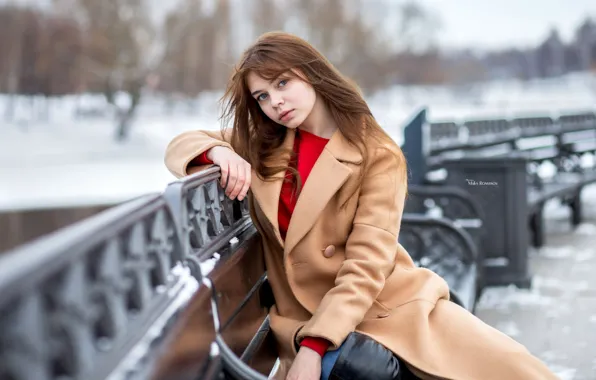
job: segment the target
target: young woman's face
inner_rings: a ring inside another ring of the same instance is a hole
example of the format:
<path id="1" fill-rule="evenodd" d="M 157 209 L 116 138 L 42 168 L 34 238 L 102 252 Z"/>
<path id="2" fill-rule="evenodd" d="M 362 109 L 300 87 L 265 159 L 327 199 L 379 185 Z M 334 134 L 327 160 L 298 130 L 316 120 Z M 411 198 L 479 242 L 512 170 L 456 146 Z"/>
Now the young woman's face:
<path id="1" fill-rule="evenodd" d="M 257 102 L 265 114 L 272 120 L 279 124 L 292 129 L 299 127 L 310 114 L 314 106 L 316 99 L 316 93 L 314 89 L 310 84 L 296 76 L 283 74 L 271 82 L 259 76 L 253 72 L 250 72 L 247 77 L 247 82 L 250 93 Z"/>

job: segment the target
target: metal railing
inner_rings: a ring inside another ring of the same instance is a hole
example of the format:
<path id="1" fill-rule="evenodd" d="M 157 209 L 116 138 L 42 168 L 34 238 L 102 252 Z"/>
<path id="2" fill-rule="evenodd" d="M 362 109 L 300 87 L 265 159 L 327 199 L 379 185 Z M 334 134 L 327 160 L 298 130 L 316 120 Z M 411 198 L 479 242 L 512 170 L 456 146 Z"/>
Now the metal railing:
<path id="1" fill-rule="evenodd" d="M 234 237 L 252 226 L 246 203 L 230 201 L 218 185 L 219 169 L 215 168 L 170 184 L 163 194 L 147 195 L 113 208 L 6 253 L 0 257 L 0 378 L 13 380 L 88 379 L 146 379 L 151 366 L 146 365 L 170 327 L 200 286 L 202 276 L 208 271 L 206 257 L 213 257 L 216 252 L 233 243 Z"/>

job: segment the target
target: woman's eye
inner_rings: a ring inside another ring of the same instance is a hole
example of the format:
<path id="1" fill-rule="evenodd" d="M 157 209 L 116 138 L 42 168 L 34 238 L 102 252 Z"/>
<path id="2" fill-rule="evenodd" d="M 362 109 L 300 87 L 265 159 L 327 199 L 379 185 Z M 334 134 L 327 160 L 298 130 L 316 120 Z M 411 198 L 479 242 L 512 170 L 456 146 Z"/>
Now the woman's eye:
<path id="1" fill-rule="evenodd" d="M 281 87 L 285 86 L 287 83 L 289 81 L 284 79 L 280 81 L 278 86 Z"/>
<path id="2" fill-rule="evenodd" d="M 267 94 L 263 94 L 265 93 L 261 94 L 257 97 L 258 102 L 259 101 L 262 101 L 266 99 Z"/>

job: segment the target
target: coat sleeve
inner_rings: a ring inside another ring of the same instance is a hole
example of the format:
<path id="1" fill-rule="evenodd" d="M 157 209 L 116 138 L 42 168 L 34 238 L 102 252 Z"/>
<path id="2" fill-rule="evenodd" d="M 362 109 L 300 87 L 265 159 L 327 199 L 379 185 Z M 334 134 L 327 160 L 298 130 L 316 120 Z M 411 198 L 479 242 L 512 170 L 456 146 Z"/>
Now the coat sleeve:
<path id="1" fill-rule="evenodd" d="M 195 163 L 197 158 L 203 153 L 215 146 L 223 146 L 232 149 L 230 143 L 231 133 L 230 129 L 225 131 L 191 131 L 185 132 L 175 137 L 167 146 L 165 156 L 165 165 L 172 174 L 178 178 L 191 174 L 209 167 L 211 165 L 199 165 Z"/>
<path id="2" fill-rule="evenodd" d="M 326 293 L 311 319 L 297 334 L 296 339 L 299 342 L 306 337 L 318 337 L 328 339 L 332 344 L 330 349 L 336 349 L 364 318 L 383 288 L 386 280 L 394 266 L 398 244 L 397 238 L 401 222 L 407 189 L 407 179 L 405 159 L 399 150 L 391 148 L 376 150 L 362 183 L 352 230 L 347 240 L 345 250 L 345 259 L 337 275 L 334 287 Z"/>

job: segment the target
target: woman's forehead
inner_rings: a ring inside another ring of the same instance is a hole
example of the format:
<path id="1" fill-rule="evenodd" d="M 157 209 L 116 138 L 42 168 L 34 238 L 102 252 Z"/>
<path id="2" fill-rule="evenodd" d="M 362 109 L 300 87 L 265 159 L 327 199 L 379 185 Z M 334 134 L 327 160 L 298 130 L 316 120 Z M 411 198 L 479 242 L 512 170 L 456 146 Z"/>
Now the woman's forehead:
<path id="1" fill-rule="evenodd" d="M 248 71 L 246 79 L 246 83 L 248 87 L 252 92 L 258 89 L 266 87 L 272 84 L 276 80 L 283 76 L 294 77 L 299 77 L 298 73 L 293 69 L 283 71 L 274 73 L 264 76 L 253 70 Z"/>
<path id="2" fill-rule="evenodd" d="M 246 80 L 247 84 L 250 89 L 257 87 L 265 86 L 269 85 L 271 81 L 267 79 L 266 79 L 257 73 L 253 71 L 249 71 L 247 75 Z"/>

